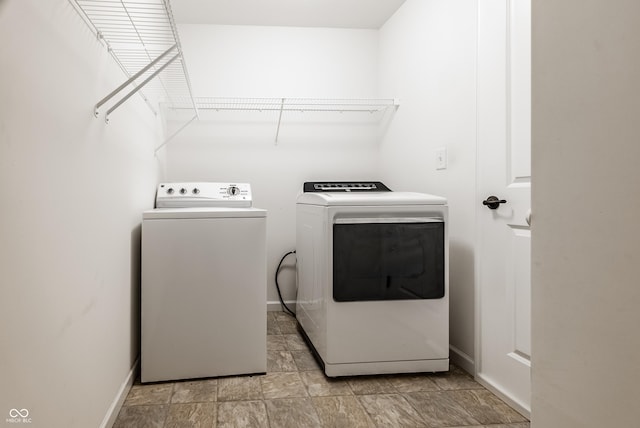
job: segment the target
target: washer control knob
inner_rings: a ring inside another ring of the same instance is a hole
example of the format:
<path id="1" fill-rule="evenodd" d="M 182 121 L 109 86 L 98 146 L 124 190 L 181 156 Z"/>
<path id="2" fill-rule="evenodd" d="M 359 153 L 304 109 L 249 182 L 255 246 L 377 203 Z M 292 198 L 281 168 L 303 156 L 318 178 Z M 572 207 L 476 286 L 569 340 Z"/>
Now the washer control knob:
<path id="1" fill-rule="evenodd" d="M 181 188 L 179 192 L 183 195 L 187 193 L 187 190 L 185 188 Z"/>
<path id="2" fill-rule="evenodd" d="M 167 194 L 172 195 L 174 193 L 174 189 L 172 188 L 168 188 L 167 190 Z"/>
<path id="3" fill-rule="evenodd" d="M 192 191 L 192 193 L 196 195 L 200 193 L 200 190 L 198 188 L 194 188 Z"/>
<path id="4" fill-rule="evenodd" d="M 236 196 L 240 194 L 240 190 L 239 187 L 231 185 L 227 190 L 227 193 L 231 196 Z"/>

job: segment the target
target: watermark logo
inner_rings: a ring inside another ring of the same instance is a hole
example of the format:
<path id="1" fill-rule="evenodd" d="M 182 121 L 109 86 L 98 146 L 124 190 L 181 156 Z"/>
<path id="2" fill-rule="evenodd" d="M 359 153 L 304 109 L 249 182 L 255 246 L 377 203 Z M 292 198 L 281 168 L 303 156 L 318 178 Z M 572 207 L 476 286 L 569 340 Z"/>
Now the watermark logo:
<path id="1" fill-rule="evenodd" d="M 7 423 L 32 423 L 32 418 L 28 417 L 30 413 L 28 409 L 24 408 L 21 409 L 13 408 L 9 410 L 9 418 L 5 418 Z"/>

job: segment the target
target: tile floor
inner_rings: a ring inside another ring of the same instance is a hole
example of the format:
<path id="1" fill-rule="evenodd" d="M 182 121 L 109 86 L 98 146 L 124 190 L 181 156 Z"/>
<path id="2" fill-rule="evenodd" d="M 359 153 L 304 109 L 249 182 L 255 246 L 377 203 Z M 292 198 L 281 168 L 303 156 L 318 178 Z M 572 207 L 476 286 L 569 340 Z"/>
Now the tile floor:
<path id="1" fill-rule="evenodd" d="M 454 366 L 449 373 L 435 374 L 366 376 L 331 379 L 326 378 L 297 330 L 295 319 L 281 312 L 269 312 L 267 316 L 268 326 L 268 366 L 266 375 L 229 377 L 143 385 L 136 383 L 129 393 L 115 423 L 113 428 L 180 427 L 218 428 L 239 427 L 305 428 L 310 427 L 456 427 L 529 428 L 529 422 L 476 382 L 462 370 Z"/>

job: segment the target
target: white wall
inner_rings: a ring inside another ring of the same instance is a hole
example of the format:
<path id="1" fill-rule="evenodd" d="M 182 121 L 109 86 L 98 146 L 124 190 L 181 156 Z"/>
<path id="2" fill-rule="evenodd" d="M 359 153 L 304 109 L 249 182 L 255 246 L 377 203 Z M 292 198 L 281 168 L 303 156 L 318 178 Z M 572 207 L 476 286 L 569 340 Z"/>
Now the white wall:
<path id="1" fill-rule="evenodd" d="M 283 116 L 278 145 L 274 144 L 278 115 L 272 112 L 254 113 L 238 112 L 228 113 L 202 112 L 203 120 L 191 124 L 166 146 L 168 181 L 238 181 L 251 183 L 254 196 L 254 206 L 268 210 L 268 302 L 278 302 L 273 277 L 277 263 L 284 253 L 295 248 L 295 201 L 304 181 L 369 179 L 377 177 L 377 125 L 359 122 L 363 117 L 337 113 L 290 113 Z M 183 25 L 179 29 L 195 95 L 199 97 L 225 96 L 268 97 L 370 98 L 376 96 L 377 70 L 377 32 L 372 30 L 278 27 Z M 295 301 L 295 278 L 291 259 L 282 272 L 280 281 L 285 300 Z M 168 128 L 176 130 L 180 123 L 173 123 Z"/>
<path id="2" fill-rule="evenodd" d="M 533 137 L 532 310 L 533 350 L 532 427 L 551 428 L 638 426 L 640 394 L 638 383 L 640 379 L 640 283 L 638 267 L 640 263 L 640 186 L 640 125 L 640 78 L 640 2 L 629 0 L 611 2 L 603 0 L 541 0 L 533 2 Z"/>
<path id="3" fill-rule="evenodd" d="M 379 77 L 380 93 L 400 98 L 401 104 L 380 147 L 379 168 L 381 179 L 395 191 L 420 191 L 448 197 L 450 214 L 450 339 L 455 360 L 473 372 L 474 338 L 474 271 L 476 148 L 475 71 L 477 20 L 477 6 L 474 0 L 445 1 L 441 0 L 408 0 L 380 30 Z M 442 147 L 448 150 L 448 169 L 435 170 L 435 150 Z"/>
<path id="4" fill-rule="evenodd" d="M 474 321 L 475 163 L 475 94 L 476 6 L 474 1 L 408 0 L 381 30 L 237 26 L 181 25 L 180 32 L 195 96 L 400 98 L 400 107 L 391 118 L 386 136 L 380 141 L 378 129 L 343 117 L 284 114 L 278 145 L 273 145 L 278 115 L 266 112 L 251 114 L 203 112 L 204 120 L 192 123 L 167 146 L 167 174 L 170 181 L 191 180 L 249 181 L 254 189 L 254 205 L 269 210 L 268 230 L 269 302 L 278 300 L 272 278 L 279 257 L 295 245 L 295 199 L 303 181 L 380 178 L 396 190 L 424 191 L 449 197 L 451 221 L 451 342 L 465 368 L 473 371 Z M 293 269 L 286 269 L 280 278 L 286 300 L 295 300 Z M 446 146 L 449 154 L 449 169 L 436 172 L 434 149 Z M 177 129 L 182 122 L 169 123 L 169 130 Z"/>
<path id="5" fill-rule="evenodd" d="M 158 162 L 152 148 L 159 142 L 159 123 L 139 97 L 134 97 L 112 115 L 110 126 L 92 116 L 92 105 L 124 80 L 122 73 L 66 0 L 0 0 L 0 207 L 0 390 L 0 424 L 5 424 L 11 408 L 28 409 L 33 427 L 97 427 L 104 421 L 138 355 L 139 279 L 139 247 L 141 211 L 153 205 L 154 186 L 158 180 Z"/>

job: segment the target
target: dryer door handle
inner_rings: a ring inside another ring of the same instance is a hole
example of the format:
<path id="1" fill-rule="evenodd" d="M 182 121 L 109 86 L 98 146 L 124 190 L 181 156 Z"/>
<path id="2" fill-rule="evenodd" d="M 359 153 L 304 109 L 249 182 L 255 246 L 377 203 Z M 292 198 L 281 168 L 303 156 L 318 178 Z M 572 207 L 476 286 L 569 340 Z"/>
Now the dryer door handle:
<path id="1" fill-rule="evenodd" d="M 380 217 L 368 218 L 359 217 L 355 218 L 334 218 L 334 224 L 382 224 L 405 223 L 440 223 L 444 222 L 444 219 L 439 217 L 398 217 L 388 218 Z"/>

